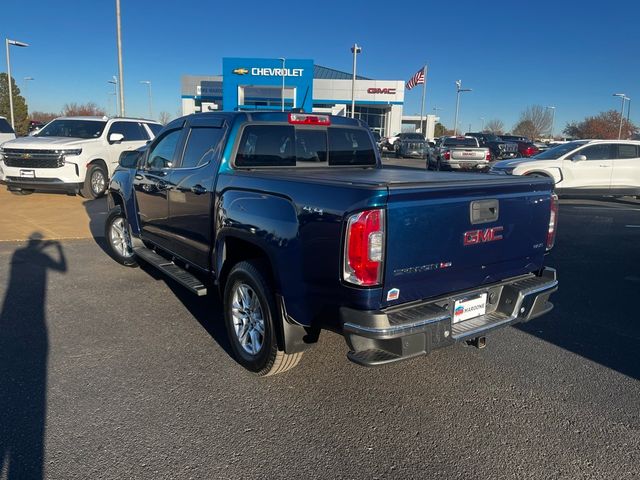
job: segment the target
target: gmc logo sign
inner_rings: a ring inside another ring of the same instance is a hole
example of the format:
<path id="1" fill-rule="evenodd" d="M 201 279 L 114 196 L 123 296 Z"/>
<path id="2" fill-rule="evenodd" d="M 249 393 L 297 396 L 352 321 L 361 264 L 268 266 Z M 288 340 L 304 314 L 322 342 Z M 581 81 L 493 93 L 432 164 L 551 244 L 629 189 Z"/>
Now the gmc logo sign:
<path id="1" fill-rule="evenodd" d="M 367 89 L 367 93 L 372 94 L 388 94 L 395 95 L 396 93 L 396 88 L 373 88 L 373 87 Z"/>
<path id="2" fill-rule="evenodd" d="M 496 241 L 504 239 L 501 233 L 503 231 L 503 227 L 501 226 L 485 229 L 468 231 L 463 234 L 463 242 L 465 246 Z"/>

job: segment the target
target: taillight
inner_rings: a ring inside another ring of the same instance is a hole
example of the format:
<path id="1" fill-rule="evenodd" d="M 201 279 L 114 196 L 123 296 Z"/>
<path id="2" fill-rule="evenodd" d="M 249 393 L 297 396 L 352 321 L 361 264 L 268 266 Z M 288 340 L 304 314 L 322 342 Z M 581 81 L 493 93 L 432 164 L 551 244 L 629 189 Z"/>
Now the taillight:
<path id="1" fill-rule="evenodd" d="M 547 241 L 547 250 L 552 249 L 555 243 L 556 232 L 557 230 L 558 213 L 559 205 L 558 196 L 553 192 L 551 196 L 550 209 L 550 216 L 548 232 Z"/>
<path id="2" fill-rule="evenodd" d="M 491 152 L 489 151 L 486 153 L 485 160 L 490 161 L 491 161 Z"/>
<path id="3" fill-rule="evenodd" d="M 530 157 L 538 153 L 538 149 L 534 146 L 530 146 L 525 149 L 524 156 L 529 157 Z"/>
<path id="4" fill-rule="evenodd" d="M 444 154 L 444 159 L 446 160 L 450 160 L 450 153 L 449 151 L 445 151 Z"/>
<path id="5" fill-rule="evenodd" d="M 316 125 L 330 125 L 330 117 L 327 115 L 317 115 L 294 113 L 290 113 L 288 119 L 290 124 Z"/>
<path id="6" fill-rule="evenodd" d="M 343 265 L 343 277 L 346 282 L 362 286 L 373 286 L 381 284 L 383 271 L 384 243 L 384 210 L 380 209 L 362 211 L 349 217 L 347 224 Z"/>

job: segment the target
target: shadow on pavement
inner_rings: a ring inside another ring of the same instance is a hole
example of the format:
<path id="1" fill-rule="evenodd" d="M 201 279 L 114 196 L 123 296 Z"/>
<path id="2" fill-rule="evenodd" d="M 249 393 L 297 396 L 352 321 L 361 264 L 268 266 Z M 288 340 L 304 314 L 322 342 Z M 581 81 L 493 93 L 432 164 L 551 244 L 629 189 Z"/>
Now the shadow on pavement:
<path id="1" fill-rule="evenodd" d="M 57 241 L 43 241 L 40 233 L 34 233 L 25 247 L 15 250 L 11 260 L 11 270 L 8 285 L 0 314 L 0 477 L 5 474 L 7 479 L 42 479 L 43 471 L 44 441 L 46 410 L 47 366 L 49 345 L 46 321 L 47 274 L 49 270 L 66 272 L 67 268 L 62 246 Z"/>
<path id="2" fill-rule="evenodd" d="M 592 210 L 579 208 L 572 204 L 561 204 L 559 218 L 558 236 L 556 247 L 547 260 L 547 265 L 558 268 L 559 290 L 551 298 L 556 308 L 549 314 L 516 328 L 633 378 L 640 379 L 640 362 L 638 358 L 638 345 L 640 341 L 640 317 L 636 303 L 640 290 L 640 250 L 638 246 L 640 239 L 640 229 L 624 227 L 628 223 L 640 223 L 640 213 L 633 211 L 622 211 L 615 207 L 604 210 L 600 207 L 604 202 L 597 201 L 589 203 L 597 208 Z"/>
<path id="3" fill-rule="evenodd" d="M 106 197 L 96 199 L 83 201 L 83 206 L 89 218 L 89 227 L 92 237 L 96 243 L 104 252 L 108 254 L 108 251 L 106 247 L 106 241 L 104 235 L 105 221 L 108 214 Z"/>

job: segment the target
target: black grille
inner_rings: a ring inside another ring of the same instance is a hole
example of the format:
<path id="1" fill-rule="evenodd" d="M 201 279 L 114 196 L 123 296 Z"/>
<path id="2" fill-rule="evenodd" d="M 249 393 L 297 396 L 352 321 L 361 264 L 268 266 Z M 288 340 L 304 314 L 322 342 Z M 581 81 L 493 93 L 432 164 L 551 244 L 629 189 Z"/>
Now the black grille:
<path id="1" fill-rule="evenodd" d="M 5 164 L 9 167 L 30 168 L 58 168 L 64 166 L 64 156 L 54 150 L 37 150 L 15 149 L 4 149 L 3 155 Z"/>

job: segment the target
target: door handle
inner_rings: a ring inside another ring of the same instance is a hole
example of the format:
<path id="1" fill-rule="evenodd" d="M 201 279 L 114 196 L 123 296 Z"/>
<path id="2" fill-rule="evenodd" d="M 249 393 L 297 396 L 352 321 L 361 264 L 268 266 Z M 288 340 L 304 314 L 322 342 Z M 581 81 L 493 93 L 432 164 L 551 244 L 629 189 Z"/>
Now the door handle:
<path id="1" fill-rule="evenodd" d="M 199 195 L 207 193 L 207 189 L 202 186 L 198 184 L 197 184 L 192 187 L 191 188 L 191 192 L 197 195 Z"/>

